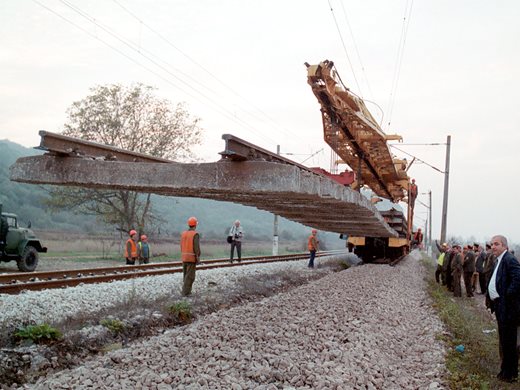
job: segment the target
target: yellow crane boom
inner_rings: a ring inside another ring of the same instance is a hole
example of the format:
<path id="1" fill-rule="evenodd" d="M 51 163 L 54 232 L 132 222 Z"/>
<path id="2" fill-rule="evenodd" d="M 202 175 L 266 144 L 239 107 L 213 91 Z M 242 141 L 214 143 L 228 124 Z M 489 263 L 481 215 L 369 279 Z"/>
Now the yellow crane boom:
<path id="1" fill-rule="evenodd" d="M 396 135 L 386 135 L 367 109 L 363 100 L 351 92 L 342 83 L 332 61 L 326 60 L 317 65 L 307 65 L 308 73 L 308 82 L 321 105 L 324 134 L 324 138 L 328 145 L 337 153 L 339 157 L 357 173 L 356 181 L 353 186 L 358 187 L 363 184 L 369 186 L 377 195 L 396 202 L 403 199 L 407 194 L 409 178 L 406 172 L 406 161 L 394 158 L 389 149 L 387 141 L 402 138 Z"/>

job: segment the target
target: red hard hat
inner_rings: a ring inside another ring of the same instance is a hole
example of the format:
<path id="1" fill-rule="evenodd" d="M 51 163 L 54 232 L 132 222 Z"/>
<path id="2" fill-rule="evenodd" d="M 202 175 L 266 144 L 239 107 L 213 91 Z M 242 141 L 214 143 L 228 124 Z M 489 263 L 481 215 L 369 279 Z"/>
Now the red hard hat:
<path id="1" fill-rule="evenodd" d="M 135 234 L 137 234 L 136 230 L 130 230 L 129 235 L 132 236 Z"/>
<path id="2" fill-rule="evenodd" d="M 188 220 L 188 225 L 191 227 L 196 226 L 198 222 L 196 218 L 194 217 L 190 217 Z"/>
<path id="3" fill-rule="evenodd" d="M 147 236 L 145 235 L 141 235 L 141 239 L 142 241 L 146 241 L 147 240 Z"/>

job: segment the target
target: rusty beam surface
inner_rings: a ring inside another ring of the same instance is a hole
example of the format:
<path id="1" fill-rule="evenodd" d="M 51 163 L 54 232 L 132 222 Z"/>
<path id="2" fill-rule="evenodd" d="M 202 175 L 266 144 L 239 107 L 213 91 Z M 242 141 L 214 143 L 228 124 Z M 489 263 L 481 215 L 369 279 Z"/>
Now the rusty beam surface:
<path id="1" fill-rule="evenodd" d="M 57 155 L 45 155 L 18 159 L 10 168 L 10 178 L 15 181 L 36 184 L 75 186 L 98 189 L 119 189 L 164 195 L 213 199 L 239 203 L 270 211 L 294 221 L 323 230 L 356 235 L 369 235 L 385 237 L 397 236 L 397 234 L 386 222 L 370 201 L 360 194 L 325 177 L 294 165 L 263 161 L 245 161 L 241 162 L 223 161 L 212 163 L 191 164 L 152 162 L 140 162 L 110 161 L 102 159 L 74 158 Z"/>
<path id="2" fill-rule="evenodd" d="M 224 158 L 236 161 L 264 161 L 284 163 L 297 166 L 301 169 L 313 172 L 313 170 L 305 166 L 255 145 L 238 137 L 228 134 L 223 134 L 221 138 L 225 140 L 225 150 L 219 153 Z"/>
<path id="3" fill-rule="evenodd" d="M 70 137 L 42 130 L 39 133 L 41 140 L 38 149 L 44 150 L 52 154 L 63 156 L 103 159 L 109 161 L 145 162 L 166 163 L 174 163 L 173 161 L 144 154 L 130 151 L 98 143 Z"/>

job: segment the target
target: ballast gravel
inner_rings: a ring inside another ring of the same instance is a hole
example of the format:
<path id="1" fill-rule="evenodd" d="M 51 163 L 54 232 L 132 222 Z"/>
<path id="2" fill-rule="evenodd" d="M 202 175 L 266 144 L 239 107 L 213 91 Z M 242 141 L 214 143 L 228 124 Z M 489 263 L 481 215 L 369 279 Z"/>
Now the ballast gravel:
<path id="1" fill-rule="evenodd" d="M 190 324 L 135 343 L 130 346 L 93 359 L 81 367 L 40 378 L 34 385 L 25 385 L 24 388 L 53 389 L 75 389 L 98 388 L 123 389 L 396 389 L 443 389 L 443 378 L 446 372 L 444 364 L 444 346 L 435 336 L 443 331 L 442 324 L 431 307 L 423 278 L 425 269 L 419 262 L 420 255 L 414 252 L 395 267 L 368 264 L 331 274 L 281 294 L 207 315 Z M 194 283 L 201 285 L 202 272 Z"/>
<path id="2" fill-rule="evenodd" d="M 78 316 L 86 317 L 122 305 L 136 305 L 152 300 L 158 300 L 172 298 L 181 299 L 182 273 L 170 274 L 97 284 L 81 284 L 75 287 L 37 291 L 26 291 L 17 295 L 0 294 L 0 327 L 10 327 L 28 323 L 45 323 L 56 324 Z M 237 289 L 241 284 L 241 279 L 254 278 L 274 273 L 292 273 L 306 271 L 310 274 L 305 265 L 307 261 L 290 261 L 214 269 L 197 272 L 192 292 L 196 296 L 210 292 L 224 289 L 228 291 Z M 331 256 L 316 259 L 319 264 L 331 261 Z M 318 268 L 312 271 L 325 275 L 331 270 Z"/>

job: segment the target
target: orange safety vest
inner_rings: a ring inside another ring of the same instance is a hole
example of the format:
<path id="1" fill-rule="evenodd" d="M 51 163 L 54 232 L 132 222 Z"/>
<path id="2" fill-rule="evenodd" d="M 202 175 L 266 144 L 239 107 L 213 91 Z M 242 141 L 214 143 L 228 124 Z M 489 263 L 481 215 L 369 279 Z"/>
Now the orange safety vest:
<path id="1" fill-rule="evenodd" d="M 125 252 L 124 254 L 125 258 L 136 258 L 138 257 L 137 246 L 134 240 L 130 238 L 126 241 L 125 248 Z M 131 245 L 131 252 L 129 256 L 128 249 L 128 245 L 129 241 Z"/>
<path id="2" fill-rule="evenodd" d="M 308 239 L 308 249 L 311 250 L 317 250 L 317 242 L 314 235 L 310 235 Z M 316 242 L 316 244 L 313 243 Z"/>
<path id="3" fill-rule="evenodd" d="M 194 251 L 194 236 L 198 233 L 194 230 L 187 230 L 182 233 L 181 238 L 181 258 L 182 262 L 195 263 L 196 261 L 196 255 Z"/>

